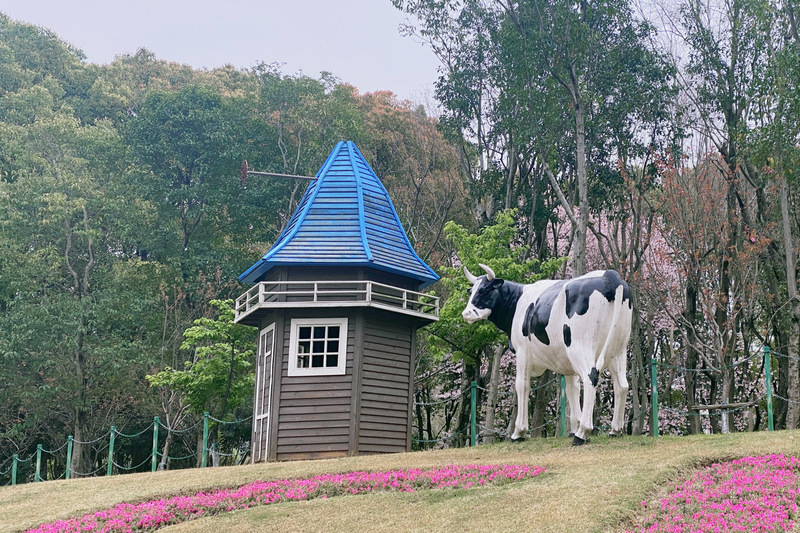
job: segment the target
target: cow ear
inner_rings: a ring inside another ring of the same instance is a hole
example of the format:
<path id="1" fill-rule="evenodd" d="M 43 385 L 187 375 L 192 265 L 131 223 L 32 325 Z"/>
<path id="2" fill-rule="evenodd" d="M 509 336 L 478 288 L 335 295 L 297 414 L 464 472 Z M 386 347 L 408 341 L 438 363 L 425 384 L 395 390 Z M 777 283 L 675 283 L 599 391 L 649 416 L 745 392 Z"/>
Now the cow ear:
<path id="1" fill-rule="evenodd" d="M 504 284 L 504 280 L 499 278 L 494 278 L 490 283 L 491 288 L 495 289 L 500 287 Z"/>

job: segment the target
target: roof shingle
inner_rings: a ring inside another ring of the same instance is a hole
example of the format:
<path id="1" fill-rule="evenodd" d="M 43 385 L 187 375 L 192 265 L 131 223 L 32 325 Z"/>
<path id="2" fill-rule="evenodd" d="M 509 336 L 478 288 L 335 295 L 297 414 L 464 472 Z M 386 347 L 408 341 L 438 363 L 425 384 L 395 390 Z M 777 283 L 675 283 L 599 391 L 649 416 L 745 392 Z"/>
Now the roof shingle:
<path id="1" fill-rule="evenodd" d="M 288 224 L 270 250 L 257 262 L 239 277 L 241 282 L 256 283 L 275 266 L 365 266 L 397 274 L 417 280 L 423 289 L 439 280 L 439 276 L 419 258 L 408 240 L 387 192 L 356 146 L 351 141 L 341 141 L 335 147 L 317 174 L 317 179 L 310 184 Z"/>

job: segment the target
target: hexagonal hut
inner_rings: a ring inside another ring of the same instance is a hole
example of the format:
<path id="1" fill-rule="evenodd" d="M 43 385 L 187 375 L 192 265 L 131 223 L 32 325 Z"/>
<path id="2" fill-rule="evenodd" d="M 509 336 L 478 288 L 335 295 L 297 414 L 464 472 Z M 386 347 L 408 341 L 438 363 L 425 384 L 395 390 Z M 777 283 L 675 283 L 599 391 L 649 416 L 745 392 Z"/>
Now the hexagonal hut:
<path id="1" fill-rule="evenodd" d="M 294 214 L 272 248 L 238 279 L 255 285 L 236 301 L 236 322 L 259 327 L 251 455 L 253 462 L 318 458 L 409 451 L 411 446 L 411 417 L 417 329 L 438 319 L 439 303 L 436 297 L 418 292 L 436 282 L 440 277 L 416 255 L 404 231 L 387 192 L 356 146 L 344 141 L 338 143 L 308 187 Z"/>

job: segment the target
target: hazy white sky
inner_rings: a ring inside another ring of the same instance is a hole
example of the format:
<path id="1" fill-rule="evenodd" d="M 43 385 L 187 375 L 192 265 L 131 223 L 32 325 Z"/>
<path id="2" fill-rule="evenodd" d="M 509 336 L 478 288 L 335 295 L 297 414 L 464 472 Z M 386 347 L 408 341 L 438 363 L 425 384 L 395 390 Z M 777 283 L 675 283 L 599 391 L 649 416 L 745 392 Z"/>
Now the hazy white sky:
<path id="1" fill-rule="evenodd" d="M 361 93 L 390 89 L 400 97 L 422 102 L 436 81 L 438 61 L 428 47 L 400 35 L 398 27 L 407 18 L 386 0 L 131 0 L 0 0 L 0 10 L 13 19 L 48 28 L 85 53 L 88 61 L 103 64 L 111 62 L 118 54 L 131 54 L 141 47 L 149 48 L 160 59 L 185 63 L 197 68 L 212 68 L 228 64 L 247 69 L 262 61 L 284 63 L 284 74 L 302 73 L 315 78 L 324 70 L 357 87 Z"/>

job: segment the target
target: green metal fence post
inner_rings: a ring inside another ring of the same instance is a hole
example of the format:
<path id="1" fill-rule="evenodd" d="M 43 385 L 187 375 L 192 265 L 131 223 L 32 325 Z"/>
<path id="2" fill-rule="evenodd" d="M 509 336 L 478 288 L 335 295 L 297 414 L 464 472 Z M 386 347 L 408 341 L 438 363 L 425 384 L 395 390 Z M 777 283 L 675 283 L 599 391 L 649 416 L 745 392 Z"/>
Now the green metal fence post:
<path id="1" fill-rule="evenodd" d="M 658 419 L 658 401 L 657 378 L 657 360 L 654 358 L 651 359 L 652 390 L 652 414 L 653 436 L 657 438 L 659 434 Z"/>
<path id="2" fill-rule="evenodd" d="M 38 444 L 37 447 L 36 463 L 36 467 L 34 481 L 37 482 L 42 481 L 41 474 L 41 464 L 42 444 Z"/>
<path id="3" fill-rule="evenodd" d="M 769 346 L 764 346 L 764 363 L 765 371 L 766 389 L 767 403 L 768 425 L 769 431 L 774 431 L 773 406 L 772 389 L 771 366 L 771 355 Z"/>
<path id="4" fill-rule="evenodd" d="M 566 424 L 566 382 L 565 377 L 561 374 L 560 379 L 560 433 L 562 437 L 567 437 Z"/>
<path id="5" fill-rule="evenodd" d="M 209 424 L 209 413 L 204 411 L 203 432 L 203 446 L 201 462 L 201 467 L 207 467 L 208 444 Z"/>
<path id="6" fill-rule="evenodd" d="M 111 426 L 110 432 L 109 449 L 107 469 L 107 476 L 112 476 L 113 457 L 114 451 L 116 430 L 115 426 Z"/>
<path id="7" fill-rule="evenodd" d="M 70 479 L 71 469 L 71 462 L 73 446 L 73 437 L 71 434 L 68 438 L 67 451 L 66 466 L 65 479 Z"/>
<path id="8" fill-rule="evenodd" d="M 474 380 L 471 384 L 471 403 L 470 426 L 470 446 L 476 446 L 477 404 L 477 384 Z"/>
<path id="9" fill-rule="evenodd" d="M 153 434 L 152 459 L 151 460 L 151 472 L 155 472 L 157 468 L 158 460 L 158 439 L 159 417 L 155 416 L 153 420 L 153 427 L 154 425 Z"/>
<path id="10" fill-rule="evenodd" d="M 16 485 L 17 478 L 18 460 L 18 454 L 14 454 L 13 457 L 12 461 L 11 484 L 12 486 Z"/>

